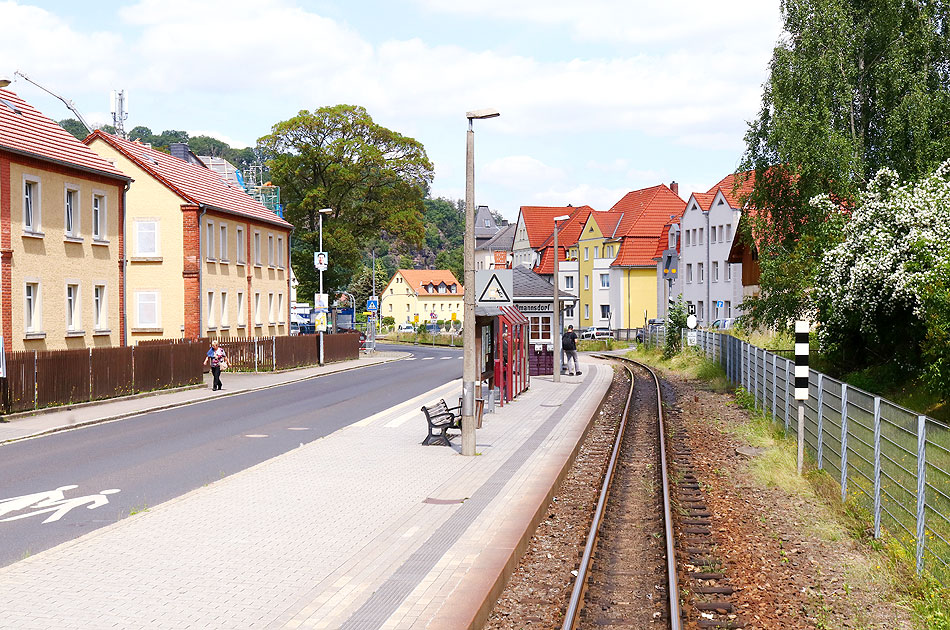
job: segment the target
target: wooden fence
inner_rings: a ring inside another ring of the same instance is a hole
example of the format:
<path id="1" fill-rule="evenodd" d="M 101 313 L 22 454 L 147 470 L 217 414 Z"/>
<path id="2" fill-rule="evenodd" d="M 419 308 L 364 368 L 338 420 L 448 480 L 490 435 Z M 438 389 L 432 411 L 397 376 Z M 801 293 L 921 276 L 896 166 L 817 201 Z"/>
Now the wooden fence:
<path id="1" fill-rule="evenodd" d="M 205 352 L 204 343 L 186 343 L 147 344 L 135 347 L 114 347 L 53 351 L 24 351 L 7 353 L 7 378 L 3 379 L 2 406 L 3 413 L 26 411 L 52 406 L 73 404 L 158 389 L 202 383 L 202 363 Z"/>
<path id="2" fill-rule="evenodd" d="M 203 364 L 209 344 L 207 339 L 189 340 L 173 339 L 142 342 L 135 346 L 52 351 L 24 351 L 7 353 L 7 379 L 2 379 L 2 413 L 12 413 L 115 397 L 147 391 L 202 383 Z M 261 338 L 231 338 L 220 341 L 230 360 L 231 369 L 242 371 L 270 371 L 318 364 L 319 360 L 319 335 L 298 335 Z M 359 358 L 360 343 L 358 334 L 324 335 L 325 363 Z"/>

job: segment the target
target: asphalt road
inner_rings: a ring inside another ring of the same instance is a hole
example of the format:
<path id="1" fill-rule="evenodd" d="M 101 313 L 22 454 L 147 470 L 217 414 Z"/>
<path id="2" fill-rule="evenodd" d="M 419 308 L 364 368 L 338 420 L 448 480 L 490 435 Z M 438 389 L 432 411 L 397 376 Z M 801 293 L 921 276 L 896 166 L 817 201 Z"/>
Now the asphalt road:
<path id="1" fill-rule="evenodd" d="M 4 566 L 276 456 L 419 395 L 462 375 L 461 350 L 416 346 L 392 346 L 432 360 L 399 361 L 328 375 L 306 381 L 143 415 L 0 446 L 0 566 Z M 48 501 L 76 498 L 75 504 L 42 506 L 39 502 L 48 497 Z M 425 435 L 425 424 L 420 413 L 419 427 L 420 441 Z M 17 503 L 10 498 L 37 494 Z"/>

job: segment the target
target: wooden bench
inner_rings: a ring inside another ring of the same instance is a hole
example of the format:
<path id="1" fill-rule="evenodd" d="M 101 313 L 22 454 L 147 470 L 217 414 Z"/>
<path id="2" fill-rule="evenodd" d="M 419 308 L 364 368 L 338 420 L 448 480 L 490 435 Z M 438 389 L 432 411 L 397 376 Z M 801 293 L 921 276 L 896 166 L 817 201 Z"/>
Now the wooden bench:
<path id="1" fill-rule="evenodd" d="M 461 430 L 461 418 L 460 411 L 461 405 L 449 408 L 442 398 L 438 403 L 428 407 L 423 406 L 422 410 L 425 415 L 428 426 L 428 435 L 422 444 L 427 445 L 438 444 L 450 446 L 450 437 L 447 432 L 451 429 Z"/>

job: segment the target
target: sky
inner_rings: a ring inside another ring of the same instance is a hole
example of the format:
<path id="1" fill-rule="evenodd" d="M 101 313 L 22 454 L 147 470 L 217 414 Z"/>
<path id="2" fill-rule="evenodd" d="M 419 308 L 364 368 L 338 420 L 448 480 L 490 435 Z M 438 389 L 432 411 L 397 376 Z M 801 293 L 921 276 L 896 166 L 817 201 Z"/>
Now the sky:
<path id="1" fill-rule="evenodd" d="M 475 121 L 476 200 L 514 221 L 521 205 L 587 205 L 606 211 L 628 191 L 676 180 L 684 200 L 694 191 L 704 192 L 737 167 L 743 153 L 745 130 L 758 111 L 773 48 L 782 34 L 779 0 L 483 0 L 474 3 L 457 0 L 140 0 L 50 1 L 0 0 L 0 74 L 12 78 L 15 69 L 69 100 L 93 123 L 111 123 L 109 92 L 126 89 L 129 114 L 125 129 L 144 124 L 156 133 L 169 128 L 214 136 L 236 147 L 252 145 L 274 125 L 302 111 L 342 103 L 364 106 L 377 123 L 421 141 L 436 169 L 431 195 L 464 199 L 466 111 L 495 108 L 501 117 Z M 10 88 L 56 121 L 72 115 L 61 102 L 17 77 Z"/>

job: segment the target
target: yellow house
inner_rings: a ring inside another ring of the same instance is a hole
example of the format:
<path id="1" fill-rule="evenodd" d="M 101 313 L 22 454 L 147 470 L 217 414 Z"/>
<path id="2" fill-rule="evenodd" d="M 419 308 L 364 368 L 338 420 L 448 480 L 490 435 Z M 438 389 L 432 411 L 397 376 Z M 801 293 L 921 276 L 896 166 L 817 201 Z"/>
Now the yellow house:
<path id="1" fill-rule="evenodd" d="M 389 316 L 394 318 L 396 323 L 420 323 L 436 320 L 463 322 L 463 303 L 464 289 L 450 270 L 425 270 L 399 269 L 394 275 L 380 296 L 380 309 L 381 317 Z"/>
<path id="2" fill-rule="evenodd" d="M 91 149 L 133 175 L 135 183 L 128 192 L 127 235 L 129 244 L 128 289 L 128 308 L 131 342 L 161 338 L 198 338 L 258 337 L 289 334 L 290 315 L 290 224 L 203 165 L 186 147 L 177 157 L 97 130 L 84 141 Z"/>
<path id="3" fill-rule="evenodd" d="M 123 256 L 124 192 L 131 179 L 9 90 L 0 89 L 0 271 L 2 275 L 2 332 L 5 350 L 54 350 L 123 345 L 125 324 L 123 313 L 123 274 L 120 262 Z"/>

